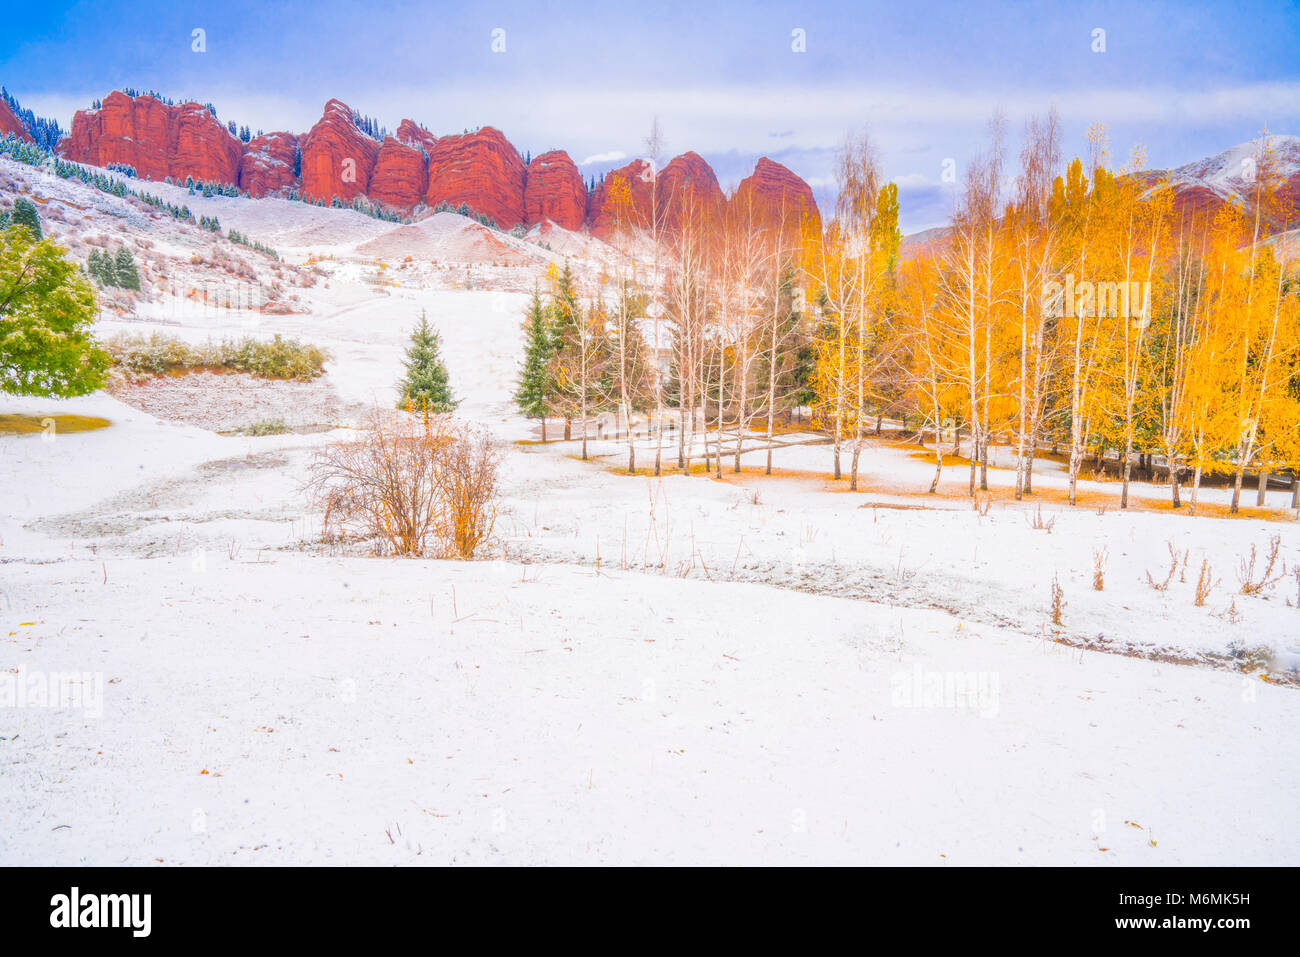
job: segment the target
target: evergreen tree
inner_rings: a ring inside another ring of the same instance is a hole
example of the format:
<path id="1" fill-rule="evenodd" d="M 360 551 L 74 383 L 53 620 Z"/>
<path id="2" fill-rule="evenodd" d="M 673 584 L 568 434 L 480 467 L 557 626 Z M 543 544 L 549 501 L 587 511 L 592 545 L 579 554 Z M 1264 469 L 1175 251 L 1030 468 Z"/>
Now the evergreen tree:
<path id="1" fill-rule="evenodd" d="M 518 387 L 514 396 L 519 412 L 527 418 L 538 418 L 541 422 L 542 440 L 546 441 L 546 416 L 550 406 L 551 374 L 549 366 L 553 345 L 540 295 L 535 288 L 528 312 L 525 327 L 526 349 L 523 363 L 521 367 Z"/>
<path id="2" fill-rule="evenodd" d="M 125 289 L 140 290 L 140 279 L 130 250 L 124 245 L 119 247 L 113 262 L 114 284 Z"/>
<path id="3" fill-rule="evenodd" d="M 99 249 L 92 249 L 87 257 L 86 270 L 89 276 L 97 281 L 102 285 L 107 285 L 104 280 L 103 275 L 103 259 Z"/>
<path id="4" fill-rule="evenodd" d="M 20 225 L 26 227 L 32 234 L 35 241 L 43 238 L 42 230 L 36 208 L 29 200 L 20 197 L 15 200 L 13 209 L 0 216 L 0 230 L 10 225 Z"/>
<path id="5" fill-rule="evenodd" d="M 574 400 L 573 380 L 574 370 L 580 366 L 583 334 L 579 303 L 571 268 L 567 262 L 556 278 L 547 307 L 548 319 L 548 331 L 551 341 L 550 389 L 563 416 L 565 425 L 564 438 L 570 441 L 572 421 L 580 402 Z"/>
<path id="6" fill-rule="evenodd" d="M 453 411 L 459 403 L 453 398 L 449 387 L 448 374 L 440 356 L 440 336 L 428 324 L 426 315 L 422 309 L 420 323 L 411 334 L 405 363 L 406 376 L 399 386 L 398 408 L 405 408 L 409 405 L 433 413 L 444 413 Z"/>
<path id="7" fill-rule="evenodd" d="M 87 273 L 102 286 L 106 287 L 119 285 L 114 257 L 106 252 L 93 248 L 87 259 Z"/>

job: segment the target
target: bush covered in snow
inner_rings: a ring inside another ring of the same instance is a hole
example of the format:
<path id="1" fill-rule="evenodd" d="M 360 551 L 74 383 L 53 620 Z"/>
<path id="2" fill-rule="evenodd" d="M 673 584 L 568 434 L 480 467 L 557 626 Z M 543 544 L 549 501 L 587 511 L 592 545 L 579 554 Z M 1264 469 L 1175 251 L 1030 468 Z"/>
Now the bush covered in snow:
<path id="1" fill-rule="evenodd" d="M 115 366 L 129 373 L 158 375 L 202 369 L 238 371 L 264 378 L 309 380 L 321 376 L 328 354 L 317 346 L 276 335 L 270 340 L 260 340 L 249 337 L 193 346 L 183 340 L 154 333 L 149 336 L 116 336 L 106 344 Z"/>

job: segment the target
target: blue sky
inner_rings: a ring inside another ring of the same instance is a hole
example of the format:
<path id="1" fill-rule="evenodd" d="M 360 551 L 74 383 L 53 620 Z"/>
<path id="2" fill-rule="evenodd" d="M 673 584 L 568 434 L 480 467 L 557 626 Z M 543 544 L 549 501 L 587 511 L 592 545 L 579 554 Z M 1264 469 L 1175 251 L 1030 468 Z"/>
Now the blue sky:
<path id="1" fill-rule="evenodd" d="M 1013 144 L 1027 116 L 1055 106 L 1063 116 L 1067 154 L 1082 153 L 1089 125 L 1103 120 L 1117 161 L 1140 141 L 1150 167 L 1186 163 L 1268 131 L 1300 134 L 1300 4 L 1293 2 L 1181 3 L 767 2 L 471 3 L 247 3 L 85 3 L 10 6 L 0 44 L 0 82 L 36 112 L 68 122 L 74 110 L 116 87 L 130 86 L 213 103 L 223 119 L 263 129 L 307 130 L 332 96 L 394 128 L 406 116 L 441 134 L 481 125 L 499 126 L 521 150 L 567 149 L 591 176 L 641 153 L 652 117 L 659 116 L 669 155 L 693 148 L 711 161 L 725 187 L 747 174 L 758 155 L 769 155 L 802 174 L 828 200 L 834 151 L 847 132 L 865 127 L 876 142 L 886 174 L 899 182 L 904 228 L 910 232 L 946 221 L 953 199 L 940 177 L 945 158 L 960 164 L 980 150 L 990 113 L 1002 109 Z M 192 51 L 192 30 L 206 31 L 206 53 Z M 492 52 L 493 29 L 505 30 L 505 52 Z M 794 52 L 794 30 L 804 30 L 806 51 Z M 1105 30 L 1105 52 L 1094 52 L 1096 29 Z"/>

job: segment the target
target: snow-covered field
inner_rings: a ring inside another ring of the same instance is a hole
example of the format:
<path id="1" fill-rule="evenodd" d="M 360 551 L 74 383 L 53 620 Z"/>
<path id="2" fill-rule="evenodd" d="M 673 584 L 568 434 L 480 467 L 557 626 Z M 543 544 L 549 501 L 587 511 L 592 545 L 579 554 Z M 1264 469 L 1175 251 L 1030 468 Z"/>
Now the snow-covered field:
<path id="1" fill-rule="evenodd" d="M 518 240 L 443 214 L 410 228 L 288 202 L 169 196 L 281 250 L 282 265 L 169 220 L 144 222 L 120 200 L 1 161 L 0 173 L 39 197 L 51 231 L 72 243 L 92 234 L 151 238 L 145 268 L 186 273 L 168 289 L 220 281 L 210 264 L 214 248 L 293 305 L 283 316 L 160 296 L 102 320 L 103 333 L 163 331 L 190 339 L 283 333 L 326 347 L 334 356 L 314 391 L 216 389 L 189 393 L 96 395 L 66 402 L 4 398 L 0 412 L 99 414 L 113 423 L 102 431 L 0 437 L 0 777 L 0 863 L 499 863 L 1300 864 L 1300 771 L 1293 742 L 1299 716 L 1300 597 L 1291 574 L 1257 597 L 1239 594 L 1238 561 L 1279 534 L 1288 569 L 1300 565 L 1300 530 L 1282 489 L 1241 518 L 1173 514 L 1165 488 L 1137 486 L 1137 507 L 1121 513 L 1114 483 L 1082 482 L 1086 506 L 1066 507 L 1059 467 L 1044 461 L 1035 503 L 1010 501 L 1011 471 L 992 469 L 996 501 L 983 516 L 961 496 L 966 473 L 949 467 L 939 496 L 923 495 L 934 467 L 885 435 L 862 454 L 863 492 L 831 482 L 828 445 L 779 449 L 772 478 L 752 452 L 739 476 L 621 476 L 625 446 L 594 439 L 585 463 L 577 441 L 541 443 L 510 402 L 527 294 L 547 264 L 568 255 L 600 256 L 596 242 L 557 231 Z M 341 436 L 365 407 L 391 405 L 405 338 L 423 309 L 440 332 L 461 414 L 488 426 L 505 446 L 505 507 L 489 560 L 466 563 L 377 559 L 313 546 L 321 522 L 301 488 L 312 449 Z M 217 434 L 248 419 L 277 417 L 318 430 L 261 437 Z M 1202 608 L 1192 602 L 1202 560 L 1221 583 Z M 75 693 L 72 707 L 39 706 L 62 675 Z M 1052 580 L 1065 590 L 1064 625 L 1049 624 Z M 1092 590 L 1094 553 L 1105 549 L 1105 590 Z M 1181 568 L 1164 592 L 1145 579 L 1165 580 L 1172 546 Z M 1223 505 L 1227 491 L 1204 489 L 1201 501 Z M 1038 503 L 1051 530 L 1031 527 Z M 637 464 L 654 458 L 643 438 Z"/>

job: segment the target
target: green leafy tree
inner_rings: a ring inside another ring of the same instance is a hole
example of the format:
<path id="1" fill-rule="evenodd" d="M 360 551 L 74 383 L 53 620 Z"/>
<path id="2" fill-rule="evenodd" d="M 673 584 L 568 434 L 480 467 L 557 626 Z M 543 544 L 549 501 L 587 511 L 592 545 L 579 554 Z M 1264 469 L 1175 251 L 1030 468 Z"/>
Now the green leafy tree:
<path id="1" fill-rule="evenodd" d="M 516 392 L 514 397 L 520 413 L 526 417 L 539 419 L 541 423 L 542 441 L 546 441 L 546 416 L 550 408 L 552 378 L 549 364 L 554 347 L 540 295 L 535 289 L 529 309 L 525 326 L 526 349 Z"/>
<path id="2" fill-rule="evenodd" d="M 404 380 L 399 384 L 399 408 L 414 407 L 434 413 L 444 413 L 453 411 L 459 403 L 453 398 L 450 390 L 447 371 L 440 356 L 440 336 L 428 324 L 426 315 L 422 309 L 420 323 L 411 334 L 405 363 L 406 373 Z"/>
<path id="3" fill-rule="evenodd" d="M 26 227 L 12 225 L 0 232 L 0 390 L 18 395 L 74 396 L 92 392 L 102 385 L 110 357 L 96 344 L 91 331 L 96 309 L 94 292 L 79 268 L 65 256 L 66 251 L 50 239 L 37 240 Z"/>

